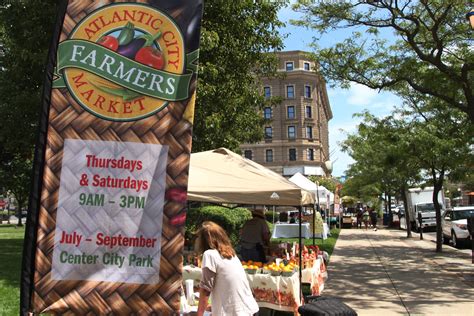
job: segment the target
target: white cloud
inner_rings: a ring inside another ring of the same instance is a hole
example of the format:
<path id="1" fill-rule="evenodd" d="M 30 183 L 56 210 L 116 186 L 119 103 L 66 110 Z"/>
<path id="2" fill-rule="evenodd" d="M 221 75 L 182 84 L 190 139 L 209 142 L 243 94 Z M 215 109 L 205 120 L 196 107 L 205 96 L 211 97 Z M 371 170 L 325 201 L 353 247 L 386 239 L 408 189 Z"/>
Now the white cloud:
<path id="1" fill-rule="evenodd" d="M 334 152 L 333 153 L 330 158 L 334 162 L 333 166 L 333 170 L 332 174 L 335 176 L 342 176 L 348 167 L 348 165 L 354 162 L 352 158 L 346 153 L 341 150 L 340 143 L 346 139 L 348 134 L 355 133 L 357 129 L 357 125 L 360 123 L 360 119 L 351 119 L 353 120 L 340 121 L 332 123 L 331 121 L 329 124 L 329 132 L 330 148 L 330 152 Z"/>
<path id="2" fill-rule="evenodd" d="M 351 88 L 349 90 L 349 94 L 347 98 L 347 103 L 351 105 L 362 106 L 370 106 L 374 99 L 377 97 L 378 93 L 377 91 L 360 84 L 351 84 Z"/>

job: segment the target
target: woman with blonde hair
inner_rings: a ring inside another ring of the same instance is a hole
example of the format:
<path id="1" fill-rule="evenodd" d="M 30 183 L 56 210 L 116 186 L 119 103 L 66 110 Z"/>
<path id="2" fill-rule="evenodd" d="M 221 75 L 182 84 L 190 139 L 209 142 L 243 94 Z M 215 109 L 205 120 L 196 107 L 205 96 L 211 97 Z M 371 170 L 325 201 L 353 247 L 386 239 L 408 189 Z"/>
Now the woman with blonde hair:
<path id="1" fill-rule="evenodd" d="M 210 294 L 212 303 L 212 315 L 215 316 L 227 315 L 244 316 L 252 315 L 258 312 L 259 308 L 253 296 L 244 270 L 232 246 L 229 238 L 223 228 L 211 221 L 205 221 L 197 233 L 197 243 L 198 251 L 203 254 L 201 263 L 202 273 L 201 281 L 199 285 L 200 289 L 200 295 L 197 315 L 202 316 L 207 307 Z"/>

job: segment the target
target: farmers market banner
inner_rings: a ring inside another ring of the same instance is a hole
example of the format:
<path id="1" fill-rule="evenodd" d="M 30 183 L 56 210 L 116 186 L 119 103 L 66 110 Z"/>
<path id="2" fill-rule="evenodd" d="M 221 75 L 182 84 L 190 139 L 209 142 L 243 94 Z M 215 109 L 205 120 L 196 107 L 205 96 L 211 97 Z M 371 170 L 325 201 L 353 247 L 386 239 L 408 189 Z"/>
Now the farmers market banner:
<path id="1" fill-rule="evenodd" d="M 21 286 L 21 314 L 61 314 L 174 315 L 179 311 L 187 184 L 194 110 L 202 0 L 174 1 L 165 0 L 117 2 L 110 1 L 62 1 L 50 51 L 44 91 L 39 138 L 35 153 L 34 174 L 24 249 Z"/>

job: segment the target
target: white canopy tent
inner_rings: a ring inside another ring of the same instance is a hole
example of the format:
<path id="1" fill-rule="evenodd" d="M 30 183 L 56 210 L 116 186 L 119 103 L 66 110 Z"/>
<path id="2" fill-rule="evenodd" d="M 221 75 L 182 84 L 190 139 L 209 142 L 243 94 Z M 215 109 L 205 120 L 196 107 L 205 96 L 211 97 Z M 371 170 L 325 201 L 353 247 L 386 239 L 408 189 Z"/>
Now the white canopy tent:
<path id="1" fill-rule="evenodd" d="M 220 148 L 214 150 L 191 154 L 188 184 L 188 200 L 193 201 L 255 205 L 267 205 L 298 206 L 301 217 L 303 205 L 314 205 L 314 197 L 312 193 L 301 188 L 280 175 L 264 167 L 225 148 Z M 302 227 L 301 221 L 299 221 L 299 248 L 303 248 L 301 233 Z M 299 283 L 301 289 L 302 279 L 302 265 L 299 265 Z M 302 252 L 299 252 L 299 259 L 302 263 Z"/>
<path id="2" fill-rule="evenodd" d="M 193 201 L 255 205 L 267 205 L 300 206 L 314 204 L 314 196 L 309 192 L 301 188 L 280 175 L 268 169 L 225 148 L 220 148 L 214 150 L 191 154 L 188 187 L 188 200 Z"/>
<path id="3" fill-rule="evenodd" d="M 334 198 L 334 194 L 329 191 L 328 189 L 323 186 L 318 186 L 302 174 L 298 172 L 292 176 L 289 180 L 290 181 L 300 187 L 314 194 L 316 202 L 318 202 L 316 195 L 320 196 L 319 197 L 319 202 L 320 206 L 323 206 L 329 209 L 329 205 L 333 204 Z M 329 200 L 328 198 L 329 195 Z"/>

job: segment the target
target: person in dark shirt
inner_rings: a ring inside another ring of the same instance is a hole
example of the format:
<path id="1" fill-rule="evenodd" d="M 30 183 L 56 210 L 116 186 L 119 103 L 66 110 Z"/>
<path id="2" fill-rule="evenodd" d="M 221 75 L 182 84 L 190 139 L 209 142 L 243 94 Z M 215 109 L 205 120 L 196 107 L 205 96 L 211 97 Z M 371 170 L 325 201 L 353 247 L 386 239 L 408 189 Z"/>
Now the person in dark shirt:
<path id="1" fill-rule="evenodd" d="M 377 214 L 375 210 L 376 209 L 371 208 L 369 211 L 370 216 L 371 220 L 371 223 L 374 231 L 377 231 L 377 226 L 376 228 L 377 220 Z"/>
<path id="2" fill-rule="evenodd" d="M 290 217 L 289 223 L 296 223 L 296 213 L 292 213 L 291 212 Z"/>
<path id="3" fill-rule="evenodd" d="M 270 231 L 267 223 L 265 219 L 265 209 L 262 207 L 256 207 L 252 212 L 252 218 L 245 223 L 241 231 L 241 239 L 240 243 L 241 247 L 241 255 L 243 260 L 246 261 L 251 260 L 259 262 L 266 262 L 265 248 L 269 248 L 270 238 Z"/>
<path id="4" fill-rule="evenodd" d="M 361 208 L 360 207 L 357 211 L 356 216 L 357 222 L 356 224 L 357 228 L 362 228 L 362 221 L 363 209 Z"/>

